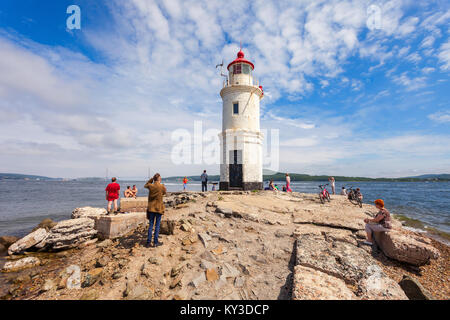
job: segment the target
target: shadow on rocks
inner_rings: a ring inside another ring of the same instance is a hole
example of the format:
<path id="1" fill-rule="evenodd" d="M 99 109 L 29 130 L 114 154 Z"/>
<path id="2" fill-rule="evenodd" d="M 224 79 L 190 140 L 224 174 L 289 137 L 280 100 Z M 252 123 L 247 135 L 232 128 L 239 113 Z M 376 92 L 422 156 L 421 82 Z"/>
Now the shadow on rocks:
<path id="1" fill-rule="evenodd" d="M 298 242 L 294 241 L 292 251 L 289 262 L 288 267 L 290 271 L 289 275 L 286 278 L 284 285 L 280 288 L 280 292 L 277 298 L 279 300 L 291 300 L 292 294 L 293 278 L 294 272 L 294 268 L 296 264 L 296 253 L 297 243 Z"/>
<path id="2" fill-rule="evenodd" d="M 119 238 L 119 242 L 116 246 L 117 248 L 122 249 L 130 249 L 136 246 L 137 243 L 140 246 L 145 246 L 147 237 L 147 233 L 146 229 L 139 229 L 127 236 Z"/>

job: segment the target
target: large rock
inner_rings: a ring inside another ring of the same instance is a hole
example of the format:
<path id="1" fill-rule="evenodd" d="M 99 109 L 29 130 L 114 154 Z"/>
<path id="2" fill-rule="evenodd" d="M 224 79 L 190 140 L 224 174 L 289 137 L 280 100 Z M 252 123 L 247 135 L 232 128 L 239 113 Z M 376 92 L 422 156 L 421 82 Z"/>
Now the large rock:
<path id="1" fill-rule="evenodd" d="M 176 222 L 172 220 L 162 220 L 160 224 L 160 234 L 169 235 L 173 235 L 175 230 Z"/>
<path id="2" fill-rule="evenodd" d="M 4 272 L 14 272 L 22 270 L 27 268 L 31 268 L 40 265 L 40 261 L 38 258 L 34 257 L 28 257 L 17 260 L 6 262 L 2 270 Z"/>
<path id="3" fill-rule="evenodd" d="M 297 236 L 296 255 L 296 264 L 305 267 L 309 268 L 342 280 L 346 284 L 351 285 L 362 299 L 407 299 L 404 293 L 396 282 L 388 277 L 378 266 L 373 257 L 363 249 L 345 241 L 337 237 L 331 236 L 332 232 L 327 229 L 324 231 L 322 227 L 317 227 L 311 226 L 303 228 L 297 228 L 295 235 Z"/>
<path id="4" fill-rule="evenodd" d="M 293 300 L 353 300 L 357 298 L 352 291 L 348 288 L 343 280 L 326 274 L 308 267 L 296 266 L 294 269 L 292 297 Z"/>
<path id="5" fill-rule="evenodd" d="M 44 228 L 40 228 L 12 244 L 8 249 L 8 253 L 9 255 L 18 254 L 24 252 L 24 251 L 33 247 L 40 243 L 45 241 L 48 235 L 48 233 Z"/>
<path id="6" fill-rule="evenodd" d="M 14 236 L 1 236 L 0 239 L 0 244 L 4 246 L 7 249 L 11 245 L 17 241 L 19 240 L 19 238 Z"/>
<path id="7" fill-rule="evenodd" d="M 398 283 L 410 300 L 434 300 L 433 296 L 415 279 L 409 276 L 405 275 L 404 275 L 402 280 Z"/>
<path id="8" fill-rule="evenodd" d="M 402 289 L 394 280 L 390 278 L 383 272 L 379 266 L 375 265 L 370 265 L 366 271 L 363 277 L 360 281 L 358 285 L 359 291 L 359 295 L 361 295 L 361 298 L 366 300 L 409 300 L 405 293 Z"/>
<path id="9" fill-rule="evenodd" d="M 152 299 L 154 294 L 154 290 L 141 284 L 137 283 L 133 281 L 129 280 L 126 285 L 126 288 L 123 294 L 126 299 L 129 300 L 148 300 Z"/>
<path id="10" fill-rule="evenodd" d="M 78 246 L 78 245 L 91 239 L 98 233 L 94 228 L 94 220 L 87 218 L 79 218 L 75 219 L 65 220 L 60 222 L 50 230 L 48 236 L 45 240 L 45 246 L 55 250 L 66 249 L 72 248 Z"/>
<path id="11" fill-rule="evenodd" d="M 358 283 L 369 266 L 375 263 L 370 255 L 362 249 L 353 245 L 343 242 L 338 241 L 332 242 L 326 241 L 323 235 L 307 234 L 302 234 L 297 239 L 297 264 L 315 269 L 322 272 L 344 280 L 346 282 L 354 285 Z"/>
<path id="12" fill-rule="evenodd" d="M 52 220 L 53 219 L 47 218 L 43 220 L 39 223 L 39 225 L 35 227 L 32 231 L 33 232 L 41 228 L 47 229 L 45 230 L 48 231 L 57 224 L 57 223 Z"/>
<path id="13" fill-rule="evenodd" d="M 420 266 L 428 263 L 432 259 L 437 259 L 440 255 L 438 250 L 432 246 L 430 240 L 403 229 L 394 229 L 388 232 L 375 232 L 374 237 L 377 244 L 386 256 L 390 258 L 417 266 Z"/>
<path id="14" fill-rule="evenodd" d="M 92 207 L 86 206 L 88 207 L 83 207 L 74 209 L 71 216 L 72 219 L 85 218 L 89 218 L 94 219 L 107 214 L 107 210 L 104 208 L 100 208 Z"/>

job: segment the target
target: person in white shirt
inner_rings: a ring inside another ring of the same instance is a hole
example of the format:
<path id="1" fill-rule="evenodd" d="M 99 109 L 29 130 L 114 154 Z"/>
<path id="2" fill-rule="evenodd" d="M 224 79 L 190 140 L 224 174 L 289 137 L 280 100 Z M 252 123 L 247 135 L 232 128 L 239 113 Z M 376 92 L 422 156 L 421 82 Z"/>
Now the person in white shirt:
<path id="1" fill-rule="evenodd" d="M 347 192 L 344 186 L 343 186 L 341 190 L 341 193 L 339 194 L 346 196 L 347 194 Z"/>

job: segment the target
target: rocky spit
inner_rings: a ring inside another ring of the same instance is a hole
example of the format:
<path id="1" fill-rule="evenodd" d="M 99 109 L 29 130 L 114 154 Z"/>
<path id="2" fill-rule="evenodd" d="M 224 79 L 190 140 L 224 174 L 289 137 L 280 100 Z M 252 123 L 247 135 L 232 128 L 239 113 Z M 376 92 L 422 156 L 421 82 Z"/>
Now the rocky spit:
<path id="1" fill-rule="evenodd" d="M 330 203 L 320 204 L 317 194 L 275 193 L 271 191 L 236 192 L 179 193 L 167 196 L 168 206 L 162 222 L 160 240 L 165 244 L 156 248 L 145 248 L 147 227 L 143 226 L 119 238 L 102 240 L 97 237 L 93 218 L 107 213 L 103 208 L 76 208 L 70 219 L 56 223 L 47 218 L 25 238 L 0 237 L 0 249 L 7 253 L 0 261 L 0 298 L 5 299 L 165 299 L 270 299 L 292 299 L 296 300 L 341 299 L 357 300 L 376 299 L 448 299 L 450 295 L 449 247 L 426 237 L 422 234 L 404 230 L 399 221 L 394 221 L 395 230 L 387 235 L 377 235 L 378 246 L 370 247 L 362 244 L 365 236 L 363 219 L 377 214 L 373 205 L 354 206 L 343 196 L 333 196 Z"/>

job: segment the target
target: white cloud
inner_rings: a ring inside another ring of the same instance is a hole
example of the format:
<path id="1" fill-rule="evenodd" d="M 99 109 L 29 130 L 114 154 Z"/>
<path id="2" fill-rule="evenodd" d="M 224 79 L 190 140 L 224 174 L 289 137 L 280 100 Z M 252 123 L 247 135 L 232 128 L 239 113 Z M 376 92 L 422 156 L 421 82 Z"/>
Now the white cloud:
<path id="1" fill-rule="evenodd" d="M 408 77 L 407 72 L 404 72 L 399 75 L 396 75 L 392 76 L 393 81 L 396 83 L 405 87 L 406 91 L 413 91 L 417 90 L 426 86 L 426 77 L 418 77 L 412 78 Z"/>
<path id="2" fill-rule="evenodd" d="M 443 70 L 450 71 L 450 40 L 447 40 L 447 42 L 442 44 L 439 50 L 438 58 L 442 64 L 440 68 Z"/>
<path id="3" fill-rule="evenodd" d="M 429 115 L 428 118 L 439 123 L 446 123 L 450 122 L 450 111 L 444 111 L 435 113 Z"/>

